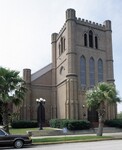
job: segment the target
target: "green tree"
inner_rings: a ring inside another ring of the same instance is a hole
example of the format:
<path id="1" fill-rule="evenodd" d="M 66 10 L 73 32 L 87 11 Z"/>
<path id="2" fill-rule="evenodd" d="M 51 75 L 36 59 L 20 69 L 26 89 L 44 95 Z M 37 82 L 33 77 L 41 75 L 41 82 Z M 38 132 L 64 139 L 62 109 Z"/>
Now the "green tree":
<path id="1" fill-rule="evenodd" d="M 118 113 L 117 116 L 118 119 L 122 119 L 122 111 Z"/>
<path id="2" fill-rule="evenodd" d="M 105 117 L 105 112 L 106 114 L 105 109 L 106 105 L 116 104 L 116 103 L 121 101 L 119 97 L 114 84 L 110 83 L 108 83 L 102 82 L 97 85 L 92 89 L 87 91 L 86 94 L 86 100 L 87 106 L 89 109 L 94 108 L 95 108 L 98 113 L 99 125 L 97 133 L 97 136 L 102 136 L 103 130 L 104 121 Z"/>
<path id="3" fill-rule="evenodd" d="M 26 92 L 25 83 L 23 79 L 19 76 L 19 72 L 14 70 L 7 69 L 2 67 L 0 67 L 0 100 L 2 104 L 2 111 L 1 109 L 2 113 L 3 123 L 4 128 L 8 133 L 9 131 L 9 106 L 10 104 L 14 104 L 15 106 L 19 106 L 22 102 L 24 100 L 24 96 Z"/>

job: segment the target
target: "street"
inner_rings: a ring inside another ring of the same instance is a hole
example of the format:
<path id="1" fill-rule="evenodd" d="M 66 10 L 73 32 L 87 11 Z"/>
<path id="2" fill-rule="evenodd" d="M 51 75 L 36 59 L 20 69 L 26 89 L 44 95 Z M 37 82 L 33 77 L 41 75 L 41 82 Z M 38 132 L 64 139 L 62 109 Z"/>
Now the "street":
<path id="1" fill-rule="evenodd" d="M 111 140 L 109 141 L 105 141 L 93 142 L 89 142 L 73 143 L 66 143 L 60 144 L 44 145 L 31 146 L 23 148 L 21 149 L 23 150 L 33 150 L 31 149 L 36 150 L 82 150 L 80 149 L 85 150 L 105 150 L 103 149 L 110 150 L 122 150 L 122 140 Z M 15 148 L 0 148 L 2 150 L 12 150 Z"/>

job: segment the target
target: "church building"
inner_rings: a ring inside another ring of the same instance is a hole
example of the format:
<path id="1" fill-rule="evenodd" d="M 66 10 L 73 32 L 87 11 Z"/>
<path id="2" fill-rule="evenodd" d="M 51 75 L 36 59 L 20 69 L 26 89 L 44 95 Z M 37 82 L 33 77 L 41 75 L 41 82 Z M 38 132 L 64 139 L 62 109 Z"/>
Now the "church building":
<path id="1" fill-rule="evenodd" d="M 47 123 L 51 118 L 65 119 L 83 119 L 88 120 L 93 122 L 97 122 L 97 113 L 94 109 L 89 111 L 86 106 L 85 91 L 95 86 L 99 82 L 103 82 L 101 81 L 112 83 L 114 82 L 113 64 L 112 43 L 112 36 L 111 21 L 109 20 L 104 21 L 103 24 L 100 24 L 79 18 L 76 17 L 76 13 L 74 9 L 66 9 L 66 18 L 64 23 L 59 33 L 53 33 L 51 37 L 52 51 L 52 63 L 32 74 L 30 69 L 23 69 L 23 77 L 26 82 L 26 85 L 28 89 L 21 111 L 21 119 L 28 120 L 37 120 L 37 109 L 38 105 L 36 99 L 42 98 L 46 100 L 44 105 L 45 111 L 45 119 Z M 117 109 L 115 104 L 110 106 L 106 106 L 106 119 L 112 119 L 116 117 Z"/>

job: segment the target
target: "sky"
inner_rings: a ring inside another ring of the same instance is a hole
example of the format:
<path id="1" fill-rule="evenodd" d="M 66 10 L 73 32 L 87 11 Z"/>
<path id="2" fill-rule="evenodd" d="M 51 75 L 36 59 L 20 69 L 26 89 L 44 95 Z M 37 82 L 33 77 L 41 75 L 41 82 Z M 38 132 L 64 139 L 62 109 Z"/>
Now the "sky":
<path id="1" fill-rule="evenodd" d="M 112 35 L 113 47 L 114 69 L 114 75 L 116 87 L 119 93 L 119 96 L 122 97 L 122 80 L 121 82 L 122 74 L 122 70 L 120 66 L 122 65 L 122 54 L 121 50 L 122 38 L 122 0 L 0 0 L 0 66 L 8 68 L 19 71 L 21 75 L 24 68 L 30 68 L 32 73 L 37 71 L 50 63 L 52 59 L 51 52 L 51 34 L 56 32 L 58 33 L 63 25 L 65 21 L 65 12 L 68 8 L 72 8 L 76 10 L 76 15 L 78 18 L 90 20 L 97 23 L 102 24 L 106 20 L 112 20 Z M 122 112 L 122 104 L 118 104 L 118 112 Z"/>

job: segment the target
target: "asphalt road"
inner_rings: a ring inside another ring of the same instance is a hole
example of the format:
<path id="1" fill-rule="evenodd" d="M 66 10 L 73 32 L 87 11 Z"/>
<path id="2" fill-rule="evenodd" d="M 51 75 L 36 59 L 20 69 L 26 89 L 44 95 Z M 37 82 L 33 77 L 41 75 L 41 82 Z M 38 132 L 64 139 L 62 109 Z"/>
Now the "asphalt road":
<path id="1" fill-rule="evenodd" d="M 45 145 L 31 146 L 23 148 L 21 149 L 24 150 L 122 150 L 122 140 L 112 140 L 108 141 L 103 141 L 93 142 L 89 142 L 73 143 L 67 143 L 59 144 Z M 0 147 L 0 150 L 12 150 L 15 148 L 3 148 L 1 149 Z"/>

